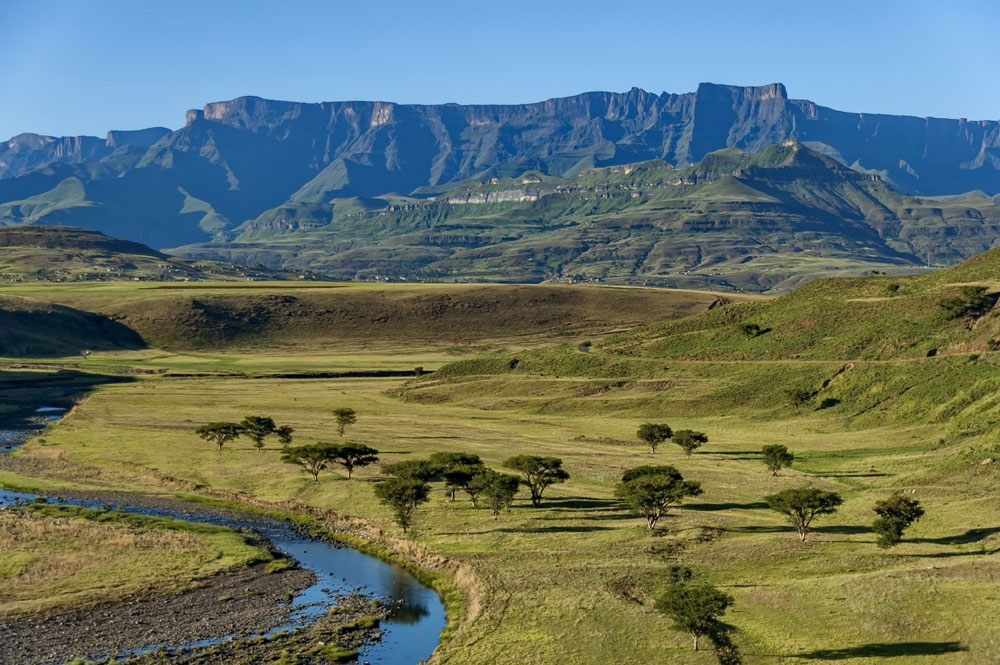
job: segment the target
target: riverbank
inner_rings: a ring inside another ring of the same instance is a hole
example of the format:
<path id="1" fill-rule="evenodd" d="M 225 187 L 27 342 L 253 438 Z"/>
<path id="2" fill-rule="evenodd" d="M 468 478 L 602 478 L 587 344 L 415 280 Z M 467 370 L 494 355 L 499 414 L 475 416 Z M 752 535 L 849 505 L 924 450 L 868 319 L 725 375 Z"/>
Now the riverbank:
<path id="1" fill-rule="evenodd" d="M 63 663 L 71 657 L 126 656 L 161 645 L 172 647 L 168 651 L 142 655 L 140 663 L 196 663 L 207 662 L 272 663 L 274 654 L 291 650 L 311 653 L 316 647 L 344 656 L 358 647 L 370 663 L 417 663 L 431 657 L 445 622 L 445 610 L 435 593 L 399 568 L 351 549 L 339 540 L 331 544 L 318 540 L 314 526 L 275 512 L 210 501 L 198 503 L 131 492 L 32 488 L 35 494 L 6 494 L 6 501 L 41 496 L 54 502 L 46 512 L 57 512 L 65 501 L 77 506 L 119 505 L 125 515 L 167 517 L 252 531 L 283 555 L 299 562 L 305 570 L 276 570 L 263 565 L 202 581 L 197 588 L 172 596 L 151 594 L 105 605 L 0 624 L 12 637 L 5 642 L 8 653 L 0 649 L 0 662 Z M 226 660 L 201 660 L 222 652 L 233 652 Z M 6 466 L 16 465 L 16 458 L 6 458 Z"/>
<path id="2" fill-rule="evenodd" d="M 0 619 L 0 663 L 62 663 L 77 658 L 95 658 L 120 655 L 149 645 L 166 644 L 186 644 L 227 635 L 249 635 L 275 627 L 286 621 L 292 610 L 289 598 L 314 582 L 316 576 L 310 571 L 295 569 L 269 573 L 264 563 L 217 575 L 199 582 L 198 587 L 173 595 L 140 595 L 124 600 L 42 616 Z"/>

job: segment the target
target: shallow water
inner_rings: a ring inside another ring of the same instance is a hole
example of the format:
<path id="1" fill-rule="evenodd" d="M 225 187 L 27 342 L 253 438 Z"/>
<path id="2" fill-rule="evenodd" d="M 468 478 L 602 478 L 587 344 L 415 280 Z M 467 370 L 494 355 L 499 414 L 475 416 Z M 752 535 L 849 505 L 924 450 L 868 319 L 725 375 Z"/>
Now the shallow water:
<path id="1" fill-rule="evenodd" d="M 27 425 L 17 428 L 0 428 L 0 455 L 9 454 L 25 443 L 31 434 L 42 429 L 49 423 L 59 420 L 65 413 L 67 409 L 61 407 L 41 406 L 34 410 L 35 415 L 27 419 Z"/>

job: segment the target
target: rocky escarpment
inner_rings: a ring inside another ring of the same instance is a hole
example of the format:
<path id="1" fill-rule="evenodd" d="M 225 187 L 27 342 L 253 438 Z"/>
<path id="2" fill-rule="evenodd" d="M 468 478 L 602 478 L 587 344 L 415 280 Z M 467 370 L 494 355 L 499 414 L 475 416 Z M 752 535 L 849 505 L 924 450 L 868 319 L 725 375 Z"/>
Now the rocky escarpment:
<path id="1" fill-rule="evenodd" d="M 161 248 L 232 238 L 234 230 L 247 221 L 260 231 L 296 232 L 336 223 L 341 214 L 438 195 L 454 204 L 532 203 L 588 169 L 659 160 L 682 169 L 721 149 L 734 148 L 756 153 L 785 140 L 795 140 L 859 172 L 870 174 L 906 193 L 924 195 L 956 194 L 976 190 L 1000 194 L 1000 125 L 995 121 L 954 120 L 842 112 L 788 96 L 783 84 L 747 87 L 704 83 L 688 94 L 653 93 L 636 88 L 623 93 L 591 92 L 529 104 L 497 105 L 424 105 L 371 101 L 303 103 L 243 97 L 188 112 L 184 126 L 172 132 L 162 128 L 111 133 L 105 138 L 22 135 L 0 145 L 0 224 L 65 224 L 87 227 Z M 538 179 L 519 187 L 472 193 L 464 184 L 527 178 Z M 684 175 L 677 185 L 703 183 L 696 175 Z"/>
<path id="2" fill-rule="evenodd" d="M 113 155 L 117 149 L 128 148 L 144 150 L 171 131 L 166 128 L 156 127 L 131 131 L 113 130 L 108 132 L 105 139 L 92 136 L 56 137 L 27 133 L 18 135 L 0 144 L 0 178 L 15 177 L 37 168 L 52 164 L 69 164 L 100 161 Z"/>

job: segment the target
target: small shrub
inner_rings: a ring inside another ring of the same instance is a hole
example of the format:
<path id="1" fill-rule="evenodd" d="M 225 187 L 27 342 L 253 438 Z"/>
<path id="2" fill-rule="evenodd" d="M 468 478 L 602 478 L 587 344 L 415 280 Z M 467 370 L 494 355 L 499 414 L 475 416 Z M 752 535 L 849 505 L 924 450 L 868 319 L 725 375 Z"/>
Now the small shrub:
<path id="1" fill-rule="evenodd" d="M 981 314 L 986 307 L 988 299 L 986 286 L 963 286 L 956 294 L 943 297 L 939 300 L 938 304 L 948 319 L 957 319 Z"/>

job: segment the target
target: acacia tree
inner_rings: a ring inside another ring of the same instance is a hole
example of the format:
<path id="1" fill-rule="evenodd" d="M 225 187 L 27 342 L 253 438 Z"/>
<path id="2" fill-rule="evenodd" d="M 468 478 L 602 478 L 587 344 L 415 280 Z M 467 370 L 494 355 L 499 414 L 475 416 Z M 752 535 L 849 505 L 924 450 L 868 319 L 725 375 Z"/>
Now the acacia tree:
<path id="1" fill-rule="evenodd" d="M 518 491 L 520 484 L 520 479 L 513 475 L 488 470 L 484 472 L 485 480 L 482 491 L 482 496 L 487 505 L 492 509 L 493 519 L 497 520 L 501 511 L 511 505 Z"/>
<path id="2" fill-rule="evenodd" d="M 785 397 L 789 404 L 793 406 L 796 414 L 799 414 L 801 407 L 809 403 L 814 398 L 814 392 L 800 388 L 793 388 L 785 391 Z"/>
<path id="3" fill-rule="evenodd" d="M 509 458 L 503 463 L 504 467 L 520 472 L 523 476 L 521 482 L 529 488 L 532 505 L 538 507 L 545 489 L 552 484 L 565 482 L 570 476 L 562 467 L 562 460 L 554 457 L 545 457 L 526 455 L 520 455 Z"/>
<path id="4" fill-rule="evenodd" d="M 762 451 L 762 458 L 764 465 L 771 471 L 772 476 L 776 476 L 781 468 L 789 468 L 794 460 L 794 455 L 788 451 L 787 446 L 776 444 L 763 446 Z"/>
<path id="5" fill-rule="evenodd" d="M 455 501 L 457 489 L 467 489 L 469 483 L 475 475 L 486 468 L 479 455 L 456 452 L 439 452 L 431 455 L 429 460 L 440 468 L 440 475 L 444 479 L 446 486 L 450 493 L 450 501 Z"/>
<path id="6" fill-rule="evenodd" d="M 908 498 L 898 494 L 894 494 L 889 499 L 877 501 L 873 509 L 878 516 L 872 527 L 878 537 L 876 542 L 879 547 L 887 549 L 896 545 L 901 541 L 903 532 L 923 515 L 924 511 L 917 500 Z"/>
<path id="7" fill-rule="evenodd" d="M 415 480 L 419 480 L 423 482 L 428 482 L 437 478 L 440 474 L 439 467 L 428 460 L 405 460 L 403 461 L 381 465 L 381 469 L 384 473 L 399 478 Z"/>
<path id="8" fill-rule="evenodd" d="M 284 447 L 290 445 L 293 439 L 293 435 L 294 429 L 290 426 L 284 425 L 276 428 L 274 433 L 276 434 L 279 442 Z"/>
<path id="9" fill-rule="evenodd" d="M 272 418 L 259 416 L 246 416 L 239 425 L 241 433 L 245 435 L 252 440 L 258 451 L 262 451 L 264 444 L 264 439 L 268 436 L 276 432 L 276 427 Z"/>
<path id="10" fill-rule="evenodd" d="M 817 515 L 826 514 L 832 514 L 843 502 L 839 494 L 815 488 L 792 488 L 763 498 L 772 509 L 785 515 L 796 529 L 802 542 L 806 541 L 806 534 L 813 520 Z"/>
<path id="11" fill-rule="evenodd" d="M 693 639 L 694 650 L 698 651 L 700 638 L 705 635 L 724 634 L 726 630 L 720 619 L 734 601 L 732 597 L 709 584 L 694 584 L 674 583 L 666 587 L 655 600 L 655 607 L 661 613 L 674 620 L 673 628 L 690 634 Z"/>
<path id="12" fill-rule="evenodd" d="M 669 425 L 665 424 L 644 423 L 637 429 L 637 437 L 651 447 L 651 453 L 655 453 L 658 445 L 671 437 L 673 432 Z"/>
<path id="13" fill-rule="evenodd" d="M 337 445 L 332 443 L 331 461 L 341 465 L 347 470 L 349 480 L 352 476 L 354 468 L 367 466 L 378 461 L 378 450 L 362 444 L 349 443 Z"/>
<path id="14" fill-rule="evenodd" d="M 338 408 L 333 410 L 333 414 L 336 418 L 338 435 L 343 436 L 347 427 L 356 423 L 356 412 L 350 408 Z"/>
<path id="15" fill-rule="evenodd" d="M 333 444 L 312 444 L 314 445 L 296 446 L 287 448 L 282 452 L 281 459 L 284 462 L 298 465 L 311 474 L 314 480 L 318 482 L 319 473 L 326 468 L 333 460 L 334 448 Z"/>
<path id="16" fill-rule="evenodd" d="M 396 521 L 406 534 L 411 525 L 413 513 L 417 506 L 429 500 L 430 485 L 420 480 L 400 478 L 392 478 L 375 484 L 374 491 L 380 502 L 387 506 L 393 511 Z"/>
<path id="17" fill-rule="evenodd" d="M 474 508 L 478 508 L 478 499 L 489 483 L 489 469 L 484 469 L 474 474 L 467 485 L 463 489 L 470 497 Z"/>
<path id="18" fill-rule="evenodd" d="M 654 529 L 658 520 L 665 515 L 671 505 L 679 502 L 687 497 L 700 495 L 702 490 L 699 482 L 685 481 L 679 471 L 674 466 L 640 466 L 625 472 L 615 489 L 615 495 L 643 514 L 647 521 L 648 529 Z"/>
<path id="19" fill-rule="evenodd" d="M 708 442 L 708 437 L 704 433 L 691 430 L 680 430 L 673 432 L 672 441 L 677 445 L 684 450 L 685 454 L 689 456 L 693 453 L 693 451 Z"/>
<path id="20" fill-rule="evenodd" d="M 221 452 L 225 444 L 238 438 L 241 432 L 240 426 L 235 423 L 223 422 L 206 423 L 196 430 L 198 437 L 216 444 Z"/>

